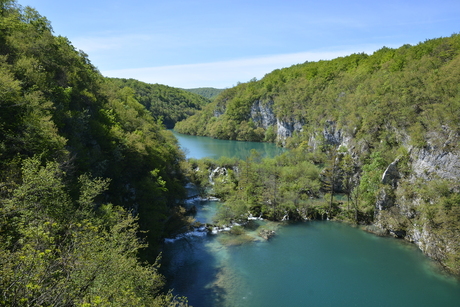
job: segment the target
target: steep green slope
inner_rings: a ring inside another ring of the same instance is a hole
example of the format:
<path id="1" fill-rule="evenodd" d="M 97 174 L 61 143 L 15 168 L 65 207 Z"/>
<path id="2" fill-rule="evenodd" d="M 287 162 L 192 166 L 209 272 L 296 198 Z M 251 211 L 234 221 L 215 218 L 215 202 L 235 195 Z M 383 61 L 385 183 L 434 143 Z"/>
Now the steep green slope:
<path id="1" fill-rule="evenodd" d="M 295 123 L 308 129 L 317 126 L 322 127 L 325 122 L 332 121 L 356 134 L 372 141 L 379 139 L 391 139 L 395 137 L 390 127 L 402 129 L 410 134 L 414 143 L 423 144 L 423 136 L 427 131 L 438 130 L 443 125 L 457 128 L 459 116 L 458 91 L 460 54 L 460 35 L 454 35 L 450 37 L 430 40 L 415 46 L 405 45 L 397 49 L 383 48 L 369 56 L 365 54 L 356 54 L 328 61 L 310 62 L 271 72 L 259 81 L 244 83 L 225 91 L 210 105 L 202 112 L 177 125 L 176 129 L 180 132 L 236 140 L 275 141 L 279 128 L 275 120 L 264 124 L 256 114 L 259 106 L 269 108 L 275 118 L 280 122 Z M 295 140 L 296 144 L 302 140 Z"/>
<path id="2" fill-rule="evenodd" d="M 15 1 L 0 1 L 0 293 L 0 306 L 163 306 L 173 302 L 172 295 L 162 295 L 163 279 L 155 267 L 158 243 L 169 227 L 166 221 L 173 221 L 177 215 L 175 206 L 176 200 L 185 195 L 182 172 L 180 165 L 184 158 L 172 134 L 162 128 L 146 108 L 137 101 L 133 91 L 127 87 L 121 88 L 106 80 L 91 64 L 85 54 L 75 49 L 66 38 L 53 36 L 48 20 L 31 8 L 19 6 Z M 143 257 L 151 264 L 141 264 L 139 257 L 141 249 Z M 144 242 L 150 244 L 146 250 Z"/>
<path id="3" fill-rule="evenodd" d="M 356 54 L 328 61 L 310 62 L 271 72 L 259 81 L 248 82 L 227 90 L 200 112 L 177 124 L 176 131 L 227 139 L 275 142 L 296 149 L 294 161 L 288 154 L 277 160 L 252 165 L 248 174 L 259 180 L 254 189 L 247 189 L 247 178 L 242 173 L 220 180 L 234 185 L 222 187 L 234 208 L 233 218 L 247 212 L 248 206 L 271 218 L 308 218 L 317 214 L 349 219 L 356 223 L 367 224 L 371 231 L 403 238 L 418 245 L 423 252 L 440 262 L 450 271 L 460 274 L 460 51 L 460 35 L 455 34 L 450 37 L 428 40 L 415 46 L 405 45 L 397 49 L 383 48 L 371 55 Z M 294 173 L 305 160 L 310 160 L 323 169 L 319 178 L 321 186 L 310 187 L 312 182 L 298 185 L 292 183 L 305 181 L 303 173 Z M 323 204 L 318 207 L 308 200 L 317 194 L 324 198 Z M 334 201 L 335 193 L 345 193 L 347 201 Z M 244 163 L 239 169 L 249 169 Z"/>
<path id="4" fill-rule="evenodd" d="M 185 89 L 186 91 L 200 95 L 211 100 L 215 99 L 224 89 L 219 89 L 207 87 L 203 87 L 205 88 L 197 88 L 189 89 Z"/>
<path id="5" fill-rule="evenodd" d="M 176 122 L 183 120 L 194 114 L 206 105 L 211 101 L 197 93 L 192 93 L 188 91 L 159 84 L 149 84 L 132 79 L 120 79 L 110 78 L 109 80 L 119 87 L 129 87 L 134 90 L 134 94 L 137 100 L 148 110 L 149 110 L 155 119 L 160 119 L 167 128 L 172 129 Z"/>

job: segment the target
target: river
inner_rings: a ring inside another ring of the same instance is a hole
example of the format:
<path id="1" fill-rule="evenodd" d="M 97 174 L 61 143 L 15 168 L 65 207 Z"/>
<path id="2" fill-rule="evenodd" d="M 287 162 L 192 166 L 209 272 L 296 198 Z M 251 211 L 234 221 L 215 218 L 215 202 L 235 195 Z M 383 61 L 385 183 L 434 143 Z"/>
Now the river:
<path id="1" fill-rule="evenodd" d="M 227 306 L 422 306 L 458 306 L 460 301 L 460 284 L 458 280 L 442 273 L 437 265 L 421 253 L 416 246 L 401 240 L 376 236 L 342 223 L 323 221 L 314 221 L 282 225 L 258 220 L 252 229 L 261 226 L 276 229 L 276 236 L 268 241 L 263 240 L 250 231 L 243 239 L 226 234 L 213 235 L 202 232 L 191 233 L 183 238 L 165 242 L 163 254 L 163 271 L 169 281 L 168 287 L 174 288 L 174 294 L 187 296 L 191 305 L 196 307 Z M 232 156 L 232 148 L 241 152 L 241 147 L 233 147 L 224 141 L 198 137 L 190 137 L 176 134 L 181 145 L 189 148 L 188 157 L 200 158 L 206 156 L 217 157 L 221 154 L 210 149 L 222 150 L 223 145 Z M 210 222 L 219 203 L 213 202 L 197 202 L 198 211 L 196 219 L 201 222 Z M 259 143 L 246 145 L 260 150 Z M 240 152 L 242 158 L 246 153 Z"/>

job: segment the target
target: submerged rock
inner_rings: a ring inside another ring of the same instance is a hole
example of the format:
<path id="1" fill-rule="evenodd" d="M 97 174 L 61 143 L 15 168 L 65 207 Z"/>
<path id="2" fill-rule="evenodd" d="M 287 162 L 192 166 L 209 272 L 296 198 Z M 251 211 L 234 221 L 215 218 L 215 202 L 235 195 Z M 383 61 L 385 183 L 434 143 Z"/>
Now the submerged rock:
<path id="1" fill-rule="evenodd" d="M 266 240 L 268 240 L 274 236 L 275 235 L 275 231 L 273 230 L 264 229 L 259 232 L 259 236 Z"/>

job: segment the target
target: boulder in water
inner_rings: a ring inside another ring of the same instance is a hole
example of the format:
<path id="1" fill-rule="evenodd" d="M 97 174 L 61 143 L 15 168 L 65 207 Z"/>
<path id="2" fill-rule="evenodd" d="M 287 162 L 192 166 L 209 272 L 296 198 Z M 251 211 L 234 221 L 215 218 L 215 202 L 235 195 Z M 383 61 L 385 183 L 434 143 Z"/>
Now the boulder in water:
<path id="1" fill-rule="evenodd" d="M 275 235 L 275 231 L 273 230 L 264 229 L 259 232 L 259 236 L 266 240 L 268 240 Z"/>

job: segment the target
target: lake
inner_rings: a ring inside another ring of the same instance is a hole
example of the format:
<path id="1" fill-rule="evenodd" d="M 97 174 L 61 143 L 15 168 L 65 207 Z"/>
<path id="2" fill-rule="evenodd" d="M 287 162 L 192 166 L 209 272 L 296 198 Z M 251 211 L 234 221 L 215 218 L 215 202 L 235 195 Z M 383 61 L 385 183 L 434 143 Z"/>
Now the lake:
<path id="1" fill-rule="evenodd" d="M 174 289 L 174 294 L 187 296 L 191 305 L 196 307 L 227 306 L 408 306 L 460 306 L 460 284 L 458 280 L 441 272 L 436 264 L 421 253 L 415 245 L 396 239 L 376 236 L 346 224 L 327 221 L 313 221 L 283 225 L 264 221 L 255 221 L 245 237 L 221 233 L 216 235 L 197 231 L 175 240 L 168 240 L 164 246 L 162 271 L 169 280 L 168 286 Z M 189 149 L 188 156 L 198 158 L 207 156 L 218 157 L 221 153 L 248 150 L 240 148 L 254 144 L 238 144 L 243 142 L 232 142 L 199 137 L 179 137 L 179 143 Z M 202 223 L 211 222 L 219 202 L 197 202 L 198 213 L 195 218 Z M 257 226 L 276 230 L 276 236 L 266 241 L 257 236 Z M 268 154 L 277 147 L 272 144 L 263 144 L 263 148 L 268 145 Z"/>
<path id="2" fill-rule="evenodd" d="M 181 147 L 185 152 L 187 157 L 199 159 L 207 157 L 210 158 L 217 159 L 223 156 L 230 157 L 230 158 L 235 157 L 241 159 L 246 159 L 250 154 L 252 149 L 254 149 L 261 153 L 265 157 L 273 157 L 285 151 L 285 149 L 278 147 L 271 143 L 250 142 L 238 141 L 231 141 L 215 139 L 207 137 L 185 135 L 173 131 L 173 133 L 178 140 Z"/>

